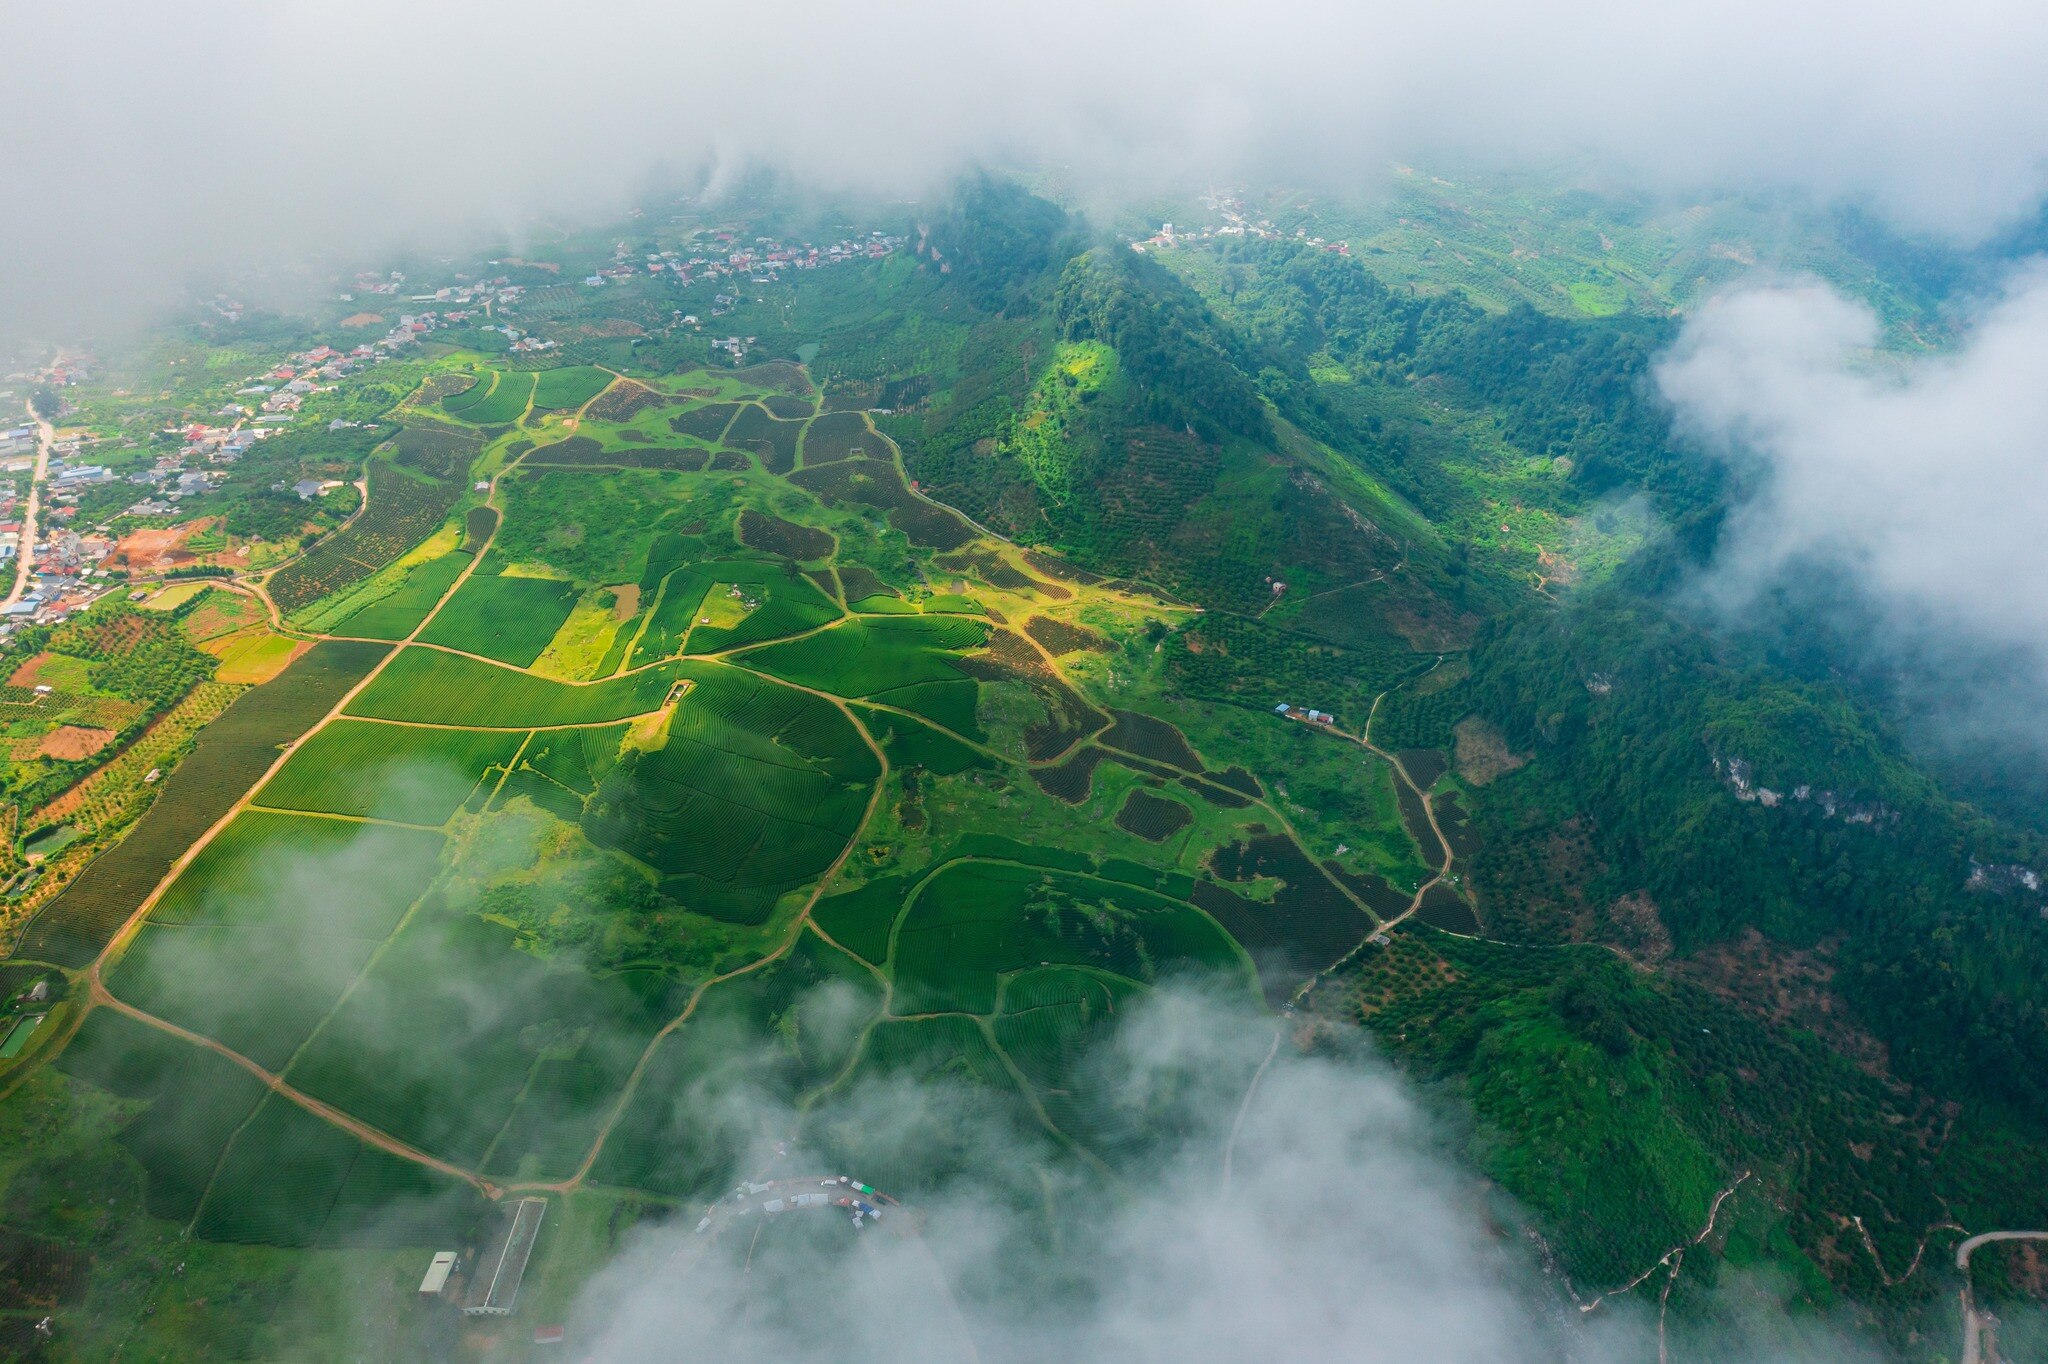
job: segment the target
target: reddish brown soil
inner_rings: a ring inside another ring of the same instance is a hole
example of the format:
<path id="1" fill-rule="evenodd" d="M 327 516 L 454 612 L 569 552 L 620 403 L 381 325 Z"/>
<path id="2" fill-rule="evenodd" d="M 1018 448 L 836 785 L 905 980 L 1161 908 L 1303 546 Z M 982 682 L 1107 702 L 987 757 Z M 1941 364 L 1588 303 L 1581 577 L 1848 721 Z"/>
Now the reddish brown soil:
<path id="1" fill-rule="evenodd" d="M 109 730 L 64 724 L 45 736 L 39 748 L 39 756 L 68 761 L 91 757 L 117 737 Z"/>
<path id="2" fill-rule="evenodd" d="M 20 687 L 33 687 L 42 683 L 41 670 L 52 656 L 46 651 L 32 657 L 17 667 L 8 679 L 8 685 Z"/>

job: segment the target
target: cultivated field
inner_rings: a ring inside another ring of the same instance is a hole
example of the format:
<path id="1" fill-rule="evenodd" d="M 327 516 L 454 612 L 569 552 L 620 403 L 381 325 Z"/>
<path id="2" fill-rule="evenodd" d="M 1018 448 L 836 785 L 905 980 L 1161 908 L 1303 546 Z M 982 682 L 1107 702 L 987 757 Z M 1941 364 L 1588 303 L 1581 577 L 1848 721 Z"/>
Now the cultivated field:
<path id="1" fill-rule="evenodd" d="M 52 807 L 51 818 L 116 820 L 93 802 L 235 695 L 135 829 L 36 920 L 25 947 L 85 967 L 196 843 L 135 933 L 99 962 L 106 997 L 64 1053 L 66 1073 L 137 1107 L 119 1140 L 150 1175 L 153 1204 L 205 1242 L 284 1248 L 455 1245 L 479 1222 L 482 1186 L 530 1185 L 578 1199 L 584 1183 L 691 1199 L 729 1178 L 760 1135 L 714 1097 L 741 1083 L 816 1113 L 811 1135 L 848 1158 L 884 1160 L 843 1117 L 861 1090 L 902 1080 L 965 1085 L 1025 1136 L 1109 1165 L 1137 1157 L 1133 1127 L 1083 1059 L 1140 997 L 1184 976 L 1240 996 L 1280 998 L 1366 934 L 1362 873 L 1298 844 L 1241 755 L 1272 759 L 1293 722 L 1256 716 L 1260 742 L 1211 724 L 1198 744 L 1158 709 L 1111 709 L 1102 674 L 1156 668 L 1150 636 L 1181 613 L 1124 586 L 1049 570 L 909 489 L 896 447 L 859 411 L 708 375 L 679 397 L 650 379 L 567 420 L 614 380 L 606 369 L 485 370 L 474 385 L 433 399 L 461 428 L 415 427 L 371 463 L 368 511 L 268 582 L 276 604 L 325 637 L 277 679 L 240 693 L 209 683 L 117 765 Z M 198 643 L 272 639 L 256 600 L 211 593 L 172 606 Z M 929 1168 L 888 1171 L 910 1190 L 974 1155 L 935 1129 Z M 278 1078 L 271 1092 L 234 1058 Z"/>

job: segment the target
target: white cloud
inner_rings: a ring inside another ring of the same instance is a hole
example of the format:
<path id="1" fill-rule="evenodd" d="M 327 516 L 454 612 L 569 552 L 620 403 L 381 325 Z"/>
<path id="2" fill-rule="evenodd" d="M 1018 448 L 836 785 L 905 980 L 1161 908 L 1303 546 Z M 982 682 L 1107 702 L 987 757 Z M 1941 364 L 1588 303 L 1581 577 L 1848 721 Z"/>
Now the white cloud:
<path id="1" fill-rule="evenodd" d="M 677 1358 L 851 1364 L 978 1360 L 983 1364 L 1025 1364 L 1060 1359 L 1196 1364 L 1439 1361 L 1638 1360 L 1656 1356 L 1654 1309 L 1628 1301 L 1583 1318 L 1540 1276 L 1526 1242 L 1490 1223 L 1488 1191 L 1443 1150 L 1442 1136 L 1389 1067 L 1368 1055 L 1311 1056 L 1281 1045 L 1235 1129 L 1231 1180 L 1222 1165 L 1248 1081 L 1266 1056 L 1278 1021 L 1171 992 L 1131 1016 L 1102 1057 L 1106 1089 L 1131 1110 L 1149 1112 L 1154 1149 L 1112 1181 L 1082 1186 L 1073 1170 L 1044 1167 L 1061 1219 L 1045 1229 L 1035 1183 L 1006 1183 L 996 1172 L 1021 1154 L 993 1116 L 966 1141 L 987 1180 L 959 1179 L 917 1201 L 917 1236 L 900 1235 L 905 1213 L 846 1248 L 798 1228 L 842 1217 L 832 1210 L 744 1220 L 715 1239 L 691 1233 L 695 1210 L 639 1237 L 592 1281 L 569 1319 L 571 1333 L 595 1364 Z M 1714 1361 L 1862 1358 L 1857 1347 L 1813 1321 L 1803 1337 L 1787 1328 L 1779 1300 L 1767 1292 L 1693 1338 Z M 992 1103 L 909 1083 L 850 1093 L 829 1123 L 901 1135 L 887 1161 L 915 1160 L 922 1113 L 991 1114 Z M 764 1105 L 756 1124 L 764 1134 L 800 1131 L 804 1119 Z M 807 1170 L 802 1150 L 768 1173 L 785 1178 Z"/>
<path id="2" fill-rule="evenodd" d="M 1880 327 L 1869 309 L 1813 282 L 1749 289 L 1709 302 L 1687 324 L 1657 373 L 1684 429 L 1738 459 L 1761 461 L 1755 491 L 1731 512 L 1708 586 L 1724 606 L 1741 610 L 1760 591 L 1813 564 L 1846 573 L 1895 627 L 1888 644 L 1908 667 L 1939 674 L 1970 645 L 2029 662 L 2033 692 L 2048 680 L 2048 444 L 2048 267 L 2037 262 L 2014 273 L 2001 297 L 1981 303 L 1953 353 L 1904 361 L 1875 354 Z M 2009 695 L 2003 709 L 2036 743 L 2048 744 L 2036 709 L 2013 710 Z M 1995 720 L 1996 698 L 1971 697 L 1975 724 Z"/>
<path id="3" fill-rule="evenodd" d="M 796 0 L 769 10 L 617 0 L 565 8 L 532 0 L 467 5 L 274 3 L 255 8 L 81 4 L 6 7 L 0 48 L 17 57 L 0 89 L 0 180 L 13 196 L 0 235 L 0 300 L 40 321 L 84 284 L 118 300 L 232 261 L 261 261 L 307 250 L 366 249 L 515 221 L 532 211 L 605 213 L 627 204 L 650 175 L 764 158 L 822 185 L 915 194 L 975 158 L 1069 165 L 1075 181 L 1124 186 L 1291 173 L 1337 184 L 1378 174 L 1388 158 L 1453 153 L 1505 161 L 1589 154 L 1652 189 L 1776 186 L 1873 203 L 1903 225 L 1971 237 L 2030 212 L 2048 180 L 2048 9 L 2011 0 L 1875 0 L 1850 12 L 1831 0 L 1731 0 L 1393 3 L 1389 0 L 1278 0 L 1258 7 L 1135 0 L 1053 0 L 1025 11 L 919 0 L 852 5 Z"/>

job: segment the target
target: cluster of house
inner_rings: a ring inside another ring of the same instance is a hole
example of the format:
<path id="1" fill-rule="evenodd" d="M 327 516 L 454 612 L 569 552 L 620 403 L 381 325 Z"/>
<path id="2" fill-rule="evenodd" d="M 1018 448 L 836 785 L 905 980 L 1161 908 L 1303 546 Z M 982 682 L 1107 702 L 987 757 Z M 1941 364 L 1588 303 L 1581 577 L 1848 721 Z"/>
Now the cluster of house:
<path id="1" fill-rule="evenodd" d="M 508 324 L 486 325 L 482 330 L 494 331 L 506 337 L 510 343 L 508 349 L 514 353 L 533 353 L 556 349 L 559 342 L 538 336 L 519 327 Z M 475 316 L 475 312 L 454 312 L 444 315 L 443 321 L 453 324 Z"/>
<path id="2" fill-rule="evenodd" d="M 464 304 L 480 304 L 485 311 L 493 304 L 515 304 L 526 294 L 525 286 L 512 284 L 507 276 L 498 276 L 477 282 L 439 287 L 433 291 L 409 296 L 410 301 Z M 477 309 L 448 314 L 448 321 L 460 321 L 477 315 Z"/>
<path id="3" fill-rule="evenodd" d="M 762 284 L 775 282 L 785 271 L 811 269 L 844 262 L 879 259 L 902 247 L 907 239 L 875 231 L 862 238 L 846 238 L 821 247 L 810 243 L 786 244 L 775 238 L 757 235 L 750 245 L 740 243 L 732 230 L 711 233 L 712 243 L 707 252 L 688 256 L 675 249 L 644 253 L 636 263 L 632 249 L 623 241 L 615 248 L 613 264 L 583 278 L 585 286 L 600 287 L 610 280 L 631 278 L 642 274 L 665 275 L 684 285 L 731 277 Z M 714 309 L 714 314 L 736 301 L 728 298 Z"/>
<path id="4" fill-rule="evenodd" d="M 52 529 L 44 533 L 32 550 L 36 577 L 29 591 L 17 602 L 0 613 L 0 640 L 27 624 L 55 624 L 84 609 L 116 585 L 111 579 L 97 579 L 97 566 L 116 548 L 112 538 L 97 532 L 80 534 L 67 529 Z M 7 557 L 10 561 L 22 527 L 10 512 L 0 512 L 10 518 L 0 522 L 0 535 L 6 538 Z"/>
<path id="5" fill-rule="evenodd" d="M 1221 217 L 1221 223 L 1197 228 L 1178 227 L 1167 221 L 1150 237 L 1130 242 L 1132 250 L 1142 253 L 1151 249 L 1170 249 L 1222 237 L 1247 236 L 1273 240 L 1287 239 L 1291 235 L 1278 228 L 1267 218 L 1252 219 L 1247 216 L 1242 200 L 1234 194 L 1213 192 L 1202 197 L 1204 205 Z M 1290 237 L 1304 245 L 1346 256 L 1350 254 L 1348 242 L 1327 240 L 1298 227 Z"/>
<path id="6" fill-rule="evenodd" d="M 387 275 L 370 272 L 360 272 L 353 278 L 353 292 L 341 295 L 341 301 L 354 301 L 356 295 L 394 296 L 405 282 L 406 276 L 394 270 Z"/>
<path id="7" fill-rule="evenodd" d="M 0 429 L 0 470 L 10 473 L 20 472 L 32 466 L 36 452 L 36 427 L 30 423 Z"/>
<path id="8" fill-rule="evenodd" d="M 445 323 L 436 312 L 403 315 L 384 338 L 343 350 L 324 344 L 291 354 L 265 372 L 250 377 L 232 396 L 237 399 L 261 399 L 258 403 L 230 401 L 212 413 L 209 420 L 188 420 L 164 428 L 164 433 L 180 439 L 176 452 L 156 455 L 149 467 L 127 473 L 127 481 L 145 491 L 125 512 L 137 516 L 174 515 L 181 500 L 210 492 L 230 477 L 229 468 L 260 441 L 291 425 L 309 397 L 328 391 L 345 378 L 378 363 Z M 68 465 L 54 458 L 50 467 L 50 491 L 61 518 L 66 492 L 117 477 L 111 470 L 95 465 Z M 18 472 L 29 464 L 17 462 L 16 430 L 0 433 L 0 472 Z M 53 454 L 75 453 L 76 441 L 55 445 Z M 329 421 L 330 431 L 360 425 L 340 418 Z M 33 462 L 33 428 L 27 430 L 28 448 L 20 457 Z"/>
<path id="9" fill-rule="evenodd" d="M 90 352 L 74 350 L 59 350 L 54 359 L 43 365 L 4 375 L 6 382 L 59 389 L 86 380 L 95 361 Z"/>
<path id="10" fill-rule="evenodd" d="M 76 461 L 81 442 L 74 438 L 55 442 L 47 468 L 43 496 L 43 523 L 45 527 L 69 521 L 76 515 L 79 498 L 88 487 L 113 480 L 115 475 L 105 466 Z M 19 542 L 22 528 L 17 515 L 20 500 L 11 488 L 0 494 L 0 564 L 12 559 L 22 548 Z M 0 474 L 17 474 L 32 471 L 35 461 L 33 442 L 24 449 L 13 449 L 0 459 Z M 47 547 L 41 545 L 29 547 L 29 553 L 40 556 Z M 104 557 L 104 551 L 91 558 Z"/>
<path id="11" fill-rule="evenodd" d="M 215 416 L 251 418 L 260 425 L 289 425 L 311 395 L 329 390 L 340 379 L 387 357 L 391 352 L 410 345 L 442 322 L 435 313 L 402 316 L 387 335 L 373 343 L 360 344 L 344 352 L 323 344 L 308 351 L 296 353 L 236 391 L 235 397 L 260 398 L 260 413 L 243 404 L 227 403 Z"/>
<path id="12" fill-rule="evenodd" d="M 261 400 L 256 406 L 230 400 L 211 415 L 229 421 L 225 427 L 201 422 L 166 429 L 185 438 L 178 455 L 158 458 L 152 470 L 132 475 L 132 481 L 162 489 L 167 482 L 178 481 L 175 496 L 188 495 L 220 480 L 213 475 L 188 475 L 185 462 L 202 458 L 213 464 L 231 464 L 260 439 L 292 424 L 310 396 L 329 391 L 343 378 L 378 363 L 445 323 L 441 315 L 432 312 L 402 315 L 385 337 L 343 351 L 324 344 L 292 355 L 264 373 L 250 378 L 233 397 Z M 158 514 L 169 509 L 139 506 L 129 509 L 137 514 Z M 328 424 L 331 431 L 358 424 L 337 418 Z"/>
<path id="13" fill-rule="evenodd" d="M 226 469 L 261 440 L 275 434 L 279 427 L 244 424 L 245 410 L 239 413 L 224 412 L 220 415 L 234 415 L 238 419 L 225 426 L 196 421 L 164 428 L 166 433 L 182 438 L 178 451 L 155 456 L 150 467 L 127 474 L 128 482 L 147 490 L 142 498 L 125 509 L 127 514 L 142 516 L 169 515 L 181 499 L 204 494 L 228 479 Z M 213 468 L 188 468 L 189 463 L 202 460 Z"/>
<path id="14" fill-rule="evenodd" d="M 1334 725 L 1335 715 L 1317 709 L 1296 707 L 1286 703 L 1279 703 L 1274 708 L 1274 714 L 1308 723 L 1326 725 Z"/>

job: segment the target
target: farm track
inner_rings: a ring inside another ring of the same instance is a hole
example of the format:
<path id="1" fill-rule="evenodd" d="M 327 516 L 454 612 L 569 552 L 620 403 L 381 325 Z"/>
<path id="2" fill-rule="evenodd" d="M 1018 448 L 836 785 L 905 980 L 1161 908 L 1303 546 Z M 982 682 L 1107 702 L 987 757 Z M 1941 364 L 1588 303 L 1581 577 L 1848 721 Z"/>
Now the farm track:
<path id="1" fill-rule="evenodd" d="M 135 1021 L 213 1053 L 243 1069 L 264 1084 L 266 1089 L 380 1150 L 465 1181 L 490 1198 L 499 1197 L 499 1188 L 479 1176 L 412 1146 L 323 1101 L 304 1093 L 247 1057 L 206 1036 L 197 1034 L 118 999 L 95 975 L 89 978 L 90 1000 L 93 1007 L 107 1007 Z"/>
<path id="2" fill-rule="evenodd" d="M 119 1000 L 105 985 L 105 969 L 120 958 L 170 886 L 235 818 L 253 805 L 255 796 L 298 750 L 302 742 L 341 715 L 349 703 L 381 674 L 465 582 L 482 558 L 479 552 L 463 570 L 411 634 L 399 642 L 296 741 L 284 747 L 278 757 L 235 803 L 173 863 L 152 891 L 122 925 L 84 974 L 88 990 L 88 1007 L 77 1012 L 66 1042 L 94 1006 L 112 1007 L 137 1021 L 213 1050 L 246 1069 L 308 1113 L 340 1126 L 387 1153 L 455 1175 L 495 1198 L 496 1188 L 473 1172 L 459 1169 L 296 1089 L 247 1058 L 226 1047 Z M 496 505 L 498 479 L 494 475 L 485 505 Z"/>

